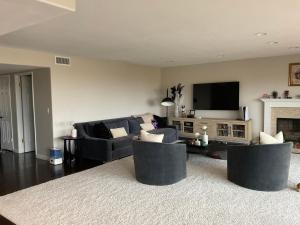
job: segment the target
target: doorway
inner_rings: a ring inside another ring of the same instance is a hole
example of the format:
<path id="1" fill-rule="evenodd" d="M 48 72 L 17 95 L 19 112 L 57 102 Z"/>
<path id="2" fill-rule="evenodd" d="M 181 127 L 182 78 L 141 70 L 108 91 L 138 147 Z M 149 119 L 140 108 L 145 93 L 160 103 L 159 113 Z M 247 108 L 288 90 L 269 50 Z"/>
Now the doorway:
<path id="1" fill-rule="evenodd" d="M 12 151 L 14 147 L 13 144 L 12 127 L 11 104 L 10 79 L 9 75 L 1 75 L 0 78 L 0 131 L 1 149 L 10 150 Z"/>
<path id="2" fill-rule="evenodd" d="M 17 123 L 18 137 L 18 153 L 20 153 L 36 151 L 36 143 L 35 120 L 35 115 L 34 102 L 33 77 L 33 73 L 23 73 L 21 74 L 15 74 L 15 82 L 16 104 Z"/>

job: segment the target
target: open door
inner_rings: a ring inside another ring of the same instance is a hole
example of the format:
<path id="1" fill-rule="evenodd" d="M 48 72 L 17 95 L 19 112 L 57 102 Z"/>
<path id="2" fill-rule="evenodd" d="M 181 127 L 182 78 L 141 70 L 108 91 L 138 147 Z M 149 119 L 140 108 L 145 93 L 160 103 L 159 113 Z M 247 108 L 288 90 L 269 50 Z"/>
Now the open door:
<path id="1" fill-rule="evenodd" d="M 35 151 L 35 142 L 34 119 L 33 104 L 32 83 L 32 76 L 30 75 L 23 75 L 25 76 L 21 76 L 21 89 L 22 103 L 23 123 L 24 148 L 24 152 L 28 152 Z"/>
<path id="2" fill-rule="evenodd" d="M 18 137 L 19 153 L 35 151 L 35 126 L 33 97 L 32 76 L 32 72 L 27 74 L 20 74 L 16 75 L 16 81 L 18 85 L 16 85 L 16 99 L 17 113 L 18 133 Z"/>
<path id="3" fill-rule="evenodd" d="M 10 84 L 10 77 L 7 75 L 3 76 L 0 76 L 0 122 L 1 142 L 1 148 L 4 149 L 9 150 L 13 150 L 12 126 L 11 109 L 11 105 Z"/>

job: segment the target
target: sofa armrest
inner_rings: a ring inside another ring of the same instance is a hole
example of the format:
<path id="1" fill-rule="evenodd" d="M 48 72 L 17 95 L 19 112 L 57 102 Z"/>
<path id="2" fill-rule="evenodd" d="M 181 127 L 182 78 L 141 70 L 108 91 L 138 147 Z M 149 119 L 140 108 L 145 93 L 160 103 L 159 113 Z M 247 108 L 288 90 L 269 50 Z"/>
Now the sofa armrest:
<path id="1" fill-rule="evenodd" d="M 104 139 L 91 137 L 85 136 L 82 140 L 82 144 L 80 148 L 80 155 L 86 158 L 98 160 L 106 161 L 111 161 L 112 159 L 112 145 L 113 141 L 109 139 Z"/>

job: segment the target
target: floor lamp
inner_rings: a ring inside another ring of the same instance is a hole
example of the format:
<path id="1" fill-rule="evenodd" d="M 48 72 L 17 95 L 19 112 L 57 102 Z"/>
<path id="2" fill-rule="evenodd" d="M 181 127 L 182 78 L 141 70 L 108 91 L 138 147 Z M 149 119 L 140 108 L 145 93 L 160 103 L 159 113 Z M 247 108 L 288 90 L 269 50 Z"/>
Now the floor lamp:
<path id="1" fill-rule="evenodd" d="M 168 96 L 168 88 L 167 90 L 167 96 L 161 101 L 161 105 L 166 107 L 166 117 L 168 117 L 168 107 L 172 106 L 174 105 L 174 101 L 169 97 Z"/>

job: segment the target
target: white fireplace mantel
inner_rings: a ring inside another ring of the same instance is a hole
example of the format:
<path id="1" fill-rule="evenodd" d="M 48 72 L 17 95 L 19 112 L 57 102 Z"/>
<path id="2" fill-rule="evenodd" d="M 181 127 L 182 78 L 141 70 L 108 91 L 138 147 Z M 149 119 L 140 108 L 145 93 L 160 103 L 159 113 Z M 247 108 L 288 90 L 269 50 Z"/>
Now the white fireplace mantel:
<path id="1" fill-rule="evenodd" d="M 266 99 L 262 98 L 261 101 L 264 102 L 264 132 L 269 133 L 271 133 L 271 112 L 272 108 L 277 107 L 288 107 L 286 108 L 293 107 L 299 107 L 300 109 L 300 99 Z"/>

